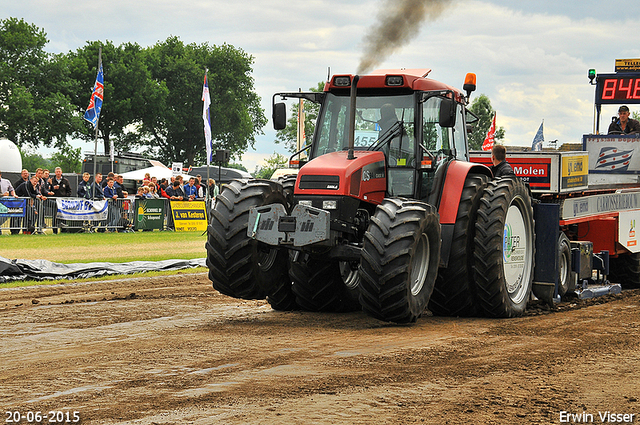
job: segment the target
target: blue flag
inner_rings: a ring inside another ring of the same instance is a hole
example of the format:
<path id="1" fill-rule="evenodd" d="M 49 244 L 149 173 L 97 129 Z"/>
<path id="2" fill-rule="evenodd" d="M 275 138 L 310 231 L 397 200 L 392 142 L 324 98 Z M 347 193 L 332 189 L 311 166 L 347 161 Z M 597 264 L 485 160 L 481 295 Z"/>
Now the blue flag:
<path id="1" fill-rule="evenodd" d="M 542 122 L 535 136 L 534 137 L 532 144 L 532 151 L 541 151 L 542 149 L 542 145 L 544 141 L 543 128 L 543 122 Z"/>
<path id="2" fill-rule="evenodd" d="M 96 81 L 92 93 L 89 105 L 84 115 L 84 119 L 92 123 L 94 128 L 96 127 L 98 122 L 103 102 L 104 79 L 102 63 L 100 60 Z"/>

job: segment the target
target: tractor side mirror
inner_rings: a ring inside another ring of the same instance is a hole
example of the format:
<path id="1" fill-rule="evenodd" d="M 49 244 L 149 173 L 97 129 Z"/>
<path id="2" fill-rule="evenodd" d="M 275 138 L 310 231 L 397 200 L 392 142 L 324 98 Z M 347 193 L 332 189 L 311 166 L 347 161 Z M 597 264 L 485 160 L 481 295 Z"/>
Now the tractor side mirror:
<path id="1" fill-rule="evenodd" d="M 274 129 L 277 130 L 283 130 L 286 126 L 286 106 L 284 102 L 279 103 L 274 103 L 273 106 L 272 116 Z"/>
<path id="2" fill-rule="evenodd" d="M 456 103 L 451 99 L 446 98 L 441 100 L 440 106 L 439 117 L 439 125 L 444 128 L 451 127 L 455 127 L 456 117 Z"/>

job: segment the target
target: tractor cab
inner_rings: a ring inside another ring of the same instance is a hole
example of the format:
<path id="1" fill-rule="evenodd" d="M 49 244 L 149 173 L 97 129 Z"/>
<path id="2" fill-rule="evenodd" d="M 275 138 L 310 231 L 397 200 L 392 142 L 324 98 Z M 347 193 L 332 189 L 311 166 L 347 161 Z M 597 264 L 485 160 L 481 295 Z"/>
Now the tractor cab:
<path id="1" fill-rule="evenodd" d="M 383 153 L 386 172 L 386 196 L 399 196 L 430 201 L 440 169 L 446 168 L 446 163 L 453 159 L 468 161 L 468 152 L 466 134 L 466 98 L 460 91 L 442 83 L 426 78 L 430 70 L 415 70 L 387 71 L 381 70 L 365 76 L 339 75 L 333 77 L 326 85 L 323 93 L 280 93 L 281 98 L 303 97 L 321 104 L 312 144 L 302 150 L 308 150 L 310 162 L 324 155 L 335 152 L 345 152 L 344 162 L 350 160 L 346 154 L 351 148 L 355 155 L 378 151 Z M 274 104 L 274 127 L 279 128 L 275 111 L 285 109 Z M 357 86 L 352 89 L 353 81 L 357 81 Z M 353 89 L 356 101 L 352 104 Z M 304 168 L 299 173 L 305 175 Z M 350 123 L 352 113 L 354 122 Z"/>

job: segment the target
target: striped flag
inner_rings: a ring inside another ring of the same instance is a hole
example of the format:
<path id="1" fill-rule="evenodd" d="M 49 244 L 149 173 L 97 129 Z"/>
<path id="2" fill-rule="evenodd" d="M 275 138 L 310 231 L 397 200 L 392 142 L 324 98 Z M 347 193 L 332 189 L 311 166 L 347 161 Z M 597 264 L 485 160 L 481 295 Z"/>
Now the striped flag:
<path id="1" fill-rule="evenodd" d="M 603 147 L 600 152 L 598 158 L 595 169 L 624 171 L 627 170 L 634 150 L 619 150 L 614 147 Z"/>
<path id="2" fill-rule="evenodd" d="M 92 93 L 89 105 L 84 115 L 84 119 L 91 122 L 95 130 L 97 126 L 103 102 L 104 82 L 104 78 L 101 57 L 99 59 L 98 72 Z"/>
<path id="3" fill-rule="evenodd" d="M 205 71 L 203 90 L 202 96 L 203 106 L 203 116 L 204 127 L 205 141 L 207 160 L 207 165 L 210 165 L 212 157 L 212 148 L 211 144 L 212 140 L 211 128 L 210 109 L 211 102 L 209 93 L 207 73 Z"/>

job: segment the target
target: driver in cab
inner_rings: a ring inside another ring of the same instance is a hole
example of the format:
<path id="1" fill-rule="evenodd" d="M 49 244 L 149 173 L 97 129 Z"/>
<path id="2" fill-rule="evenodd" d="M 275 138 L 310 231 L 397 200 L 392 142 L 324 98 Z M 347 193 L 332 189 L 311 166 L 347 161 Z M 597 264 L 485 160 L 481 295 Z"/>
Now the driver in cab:
<path id="1" fill-rule="evenodd" d="M 614 117 L 608 129 L 608 134 L 635 134 L 640 133 L 640 121 L 630 118 L 629 119 L 630 112 L 628 107 L 624 105 L 621 105 L 618 111 L 618 117 L 617 119 Z"/>
<path id="2" fill-rule="evenodd" d="M 382 148 L 388 158 L 390 166 L 408 166 L 412 156 L 411 146 L 405 139 L 403 147 L 403 138 L 406 134 L 401 122 L 397 117 L 396 110 L 393 104 L 387 103 L 380 108 L 380 119 L 377 123 L 380 129 L 379 133 L 381 138 L 388 137 L 394 134 L 391 140 Z M 396 125 L 401 126 L 396 131 L 391 129 Z"/>

